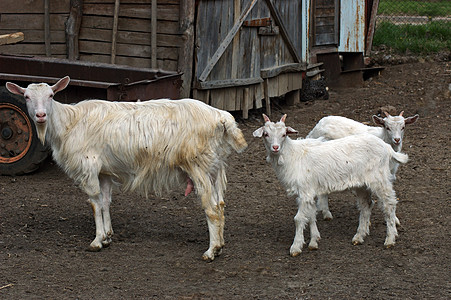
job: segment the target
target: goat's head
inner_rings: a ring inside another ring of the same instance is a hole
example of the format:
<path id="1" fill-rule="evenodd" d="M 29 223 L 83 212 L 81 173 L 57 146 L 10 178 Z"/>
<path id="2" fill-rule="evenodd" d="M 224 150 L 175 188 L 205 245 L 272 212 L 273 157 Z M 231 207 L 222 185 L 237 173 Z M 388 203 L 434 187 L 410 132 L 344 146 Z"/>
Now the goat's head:
<path id="1" fill-rule="evenodd" d="M 279 122 L 275 123 L 270 121 L 269 117 L 263 114 L 263 116 L 265 123 L 264 125 L 253 132 L 253 137 L 263 137 L 264 143 L 268 153 L 279 154 L 283 147 L 284 142 L 288 134 L 293 134 L 298 132 L 292 128 L 285 125 L 285 121 L 287 114 L 283 115 Z"/>
<path id="2" fill-rule="evenodd" d="M 403 116 L 404 110 L 397 116 L 392 116 L 386 112 L 384 112 L 387 117 L 383 118 L 373 115 L 373 120 L 375 124 L 383 126 L 385 130 L 385 134 L 387 135 L 389 139 L 391 144 L 396 147 L 402 145 L 403 138 L 404 134 L 405 125 L 415 123 L 420 116 L 417 114 L 411 117 L 405 118 Z"/>
<path id="3" fill-rule="evenodd" d="M 6 83 L 6 88 L 13 94 L 21 95 L 25 98 L 29 116 L 36 125 L 38 136 L 43 144 L 45 141 L 45 135 L 47 128 L 48 114 L 51 113 L 54 94 L 66 88 L 70 80 L 69 76 L 66 76 L 50 87 L 47 83 L 43 83 L 35 84 L 37 83 L 29 84 L 26 89 L 21 87 L 16 84 L 9 82 Z"/>

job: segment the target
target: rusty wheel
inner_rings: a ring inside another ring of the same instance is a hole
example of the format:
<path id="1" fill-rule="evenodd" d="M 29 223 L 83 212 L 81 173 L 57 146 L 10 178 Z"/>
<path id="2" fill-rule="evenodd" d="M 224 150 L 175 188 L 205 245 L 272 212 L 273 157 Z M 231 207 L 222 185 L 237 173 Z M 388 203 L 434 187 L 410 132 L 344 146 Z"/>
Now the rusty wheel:
<path id="1" fill-rule="evenodd" d="M 45 159 L 48 155 L 48 151 L 40 142 L 37 138 L 35 129 L 27 114 L 26 106 L 23 99 L 10 94 L 10 93 L 3 88 L 0 91 L 0 175 L 21 175 L 35 171 Z"/>

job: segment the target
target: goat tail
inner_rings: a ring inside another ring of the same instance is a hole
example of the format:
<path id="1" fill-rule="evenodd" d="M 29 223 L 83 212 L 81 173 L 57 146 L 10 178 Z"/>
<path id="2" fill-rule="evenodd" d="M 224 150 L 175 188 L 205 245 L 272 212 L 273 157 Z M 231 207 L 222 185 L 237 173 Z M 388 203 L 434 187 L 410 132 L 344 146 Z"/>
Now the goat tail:
<path id="1" fill-rule="evenodd" d="M 226 140 L 231 147 L 237 152 L 240 153 L 244 151 L 247 147 L 248 145 L 241 130 L 238 127 L 234 119 L 233 118 L 231 119 L 226 119 L 223 123 L 225 130 L 225 134 Z"/>
<path id="2" fill-rule="evenodd" d="M 408 159 L 408 155 L 400 152 L 394 152 L 392 157 L 395 158 L 393 159 L 399 163 L 400 163 L 404 164 L 407 163 Z"/>

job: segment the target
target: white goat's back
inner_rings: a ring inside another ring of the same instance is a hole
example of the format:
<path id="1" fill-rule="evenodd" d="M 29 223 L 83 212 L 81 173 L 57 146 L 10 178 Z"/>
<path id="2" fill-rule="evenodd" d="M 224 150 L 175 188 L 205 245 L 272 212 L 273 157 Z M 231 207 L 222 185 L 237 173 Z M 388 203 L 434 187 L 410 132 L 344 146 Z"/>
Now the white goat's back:
<path id="1" fill-rule="evenodd" d="M 55 129 L 65 131 L 66 138 L 61 140 L 60 151 L 54 150 L 55 161 L 64 161 L 63 166 L 71 177 L 82 184 L 87 174 L 104 174 L 113 175 L 121 184 L 124 190 L 138 190 L 145 194 L 152 191 L 159 194 L 163 188 L 171 189 L 186 179 L 182 173 L 196 172 L 196 168 L 213 172 L 216 164 L 221 166 L 231 150 L 231 146 L 226 140 L 226 123 L 229 130 L 238 130 L 238 137 L 243 138 L 232 147 L 242 150 L 246 145 L 241 133 L 237 128 L 234 119 L 229 113 L 215 109 L 199 101 L 190 99 L 178 100 L 164 100 L 133 103 L 92 100 L 81 102 L 72 106 L 63 106 L 69 109 L 71 124 L 65 128 Z M 55 111 L 51 117 L 62 118 L 64 113 Z M 51 138 L 54 133 L 49 130 L 48 134 Z"/>
<path id="2" fill-rule="evenodd" d="M 332 140 L 345 137 L 351 135 L 359 134 L 367 132 L 376 136 L 382 139 L 382 128 L 376 127 L 372 127 L 365 125 L 361 123 L 345 117 L 339 116 L 328 116 L 321 119 L 317 124 L 310 132 L 307 136 L 307 138 L 317 138 L 322 137 L 328 140 Z"/>

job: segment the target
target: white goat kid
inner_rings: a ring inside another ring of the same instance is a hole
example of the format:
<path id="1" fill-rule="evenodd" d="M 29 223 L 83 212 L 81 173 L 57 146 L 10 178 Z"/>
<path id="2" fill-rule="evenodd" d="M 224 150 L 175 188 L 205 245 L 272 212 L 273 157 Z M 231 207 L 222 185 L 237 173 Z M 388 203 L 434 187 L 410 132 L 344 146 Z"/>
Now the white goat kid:
<path id="1" fill-rule="evenodd" d="M 380 138 L 387 143 L 391 145 L 396 152 L 400 152 L 402 148 L 403 139 L 406 125 L 415 123 L 419 117 L 419 114 L 406 118 L 403 117 L 404 110 L 397 116 L 392 116 L 385 112 L 386 117 L 384 118 L 374 115 L 372 117 L 374 123 L 384 127 L 378 127 L 368 126 L 354 120 L 340 116 L 328 116 L 321 119 L 310 132 L 306 138 L 322 138 L 328 140 L 332 140 L 345 137 L 351 135 L 366 133 L 372 134 Z M 328 195 L 320 195 L 317 202 L 318 210 L 321 211 L 325 220 L 330 220 L 333 218 L 328 205 Z M 395 176 L 399 165 L 396 161 L 392 161 L 390 164 L 391 173 Z M 398 219 L 396 216 L 396 224 L 400 224 Z"/>
<path id="2" fill-rule="evenodd" d="M 194 186 L 206 215 L 210 236 L 209 249 L 203 254 L 203 259 L 212 260 L 221 253 L 224 242 L 223 234 L 224 226 L 224 202 L 223 198 L 226 188 L 226 159 L 232 149 L 238 152 L 242 151 L 248 146 L 232 115 L 193 99 L 173 100 L 166 99 L 140 102 L 113 102 L 97 100 L 90 100 L 71 105 L 63 104 L 53 100 L 54 94 L 64 89 L 70 81 L 69 77 L 64 77 L 52 86 L 44 83 L 38 84 L 31 84 L 24 88 L 12 83 L 5 84 L 9 91 L 25 97 L 29 114 L 36 126 L 39 138 L 42 142 L 47 141 L 52 149 L 54 159 L 71 178 L 87 193 L 94 212 L 96 228 L 96 236 L 88 250 L 97 251 L 110 244 L 113 233 L 109 210 L 113 185 L 118 185 L 122 191 L 137 191 L 147 196 L 150 191 L 158 194 L 189 182 L 185 192 L 188 195 Z"/>
<path id="3" fill-rule="evenodd" d="M 395 160 L 401 163 L 407 162 L 407 155 L 395 152 L 391 147 L 380 139 L 370 134 L 355 135 L 332 141 L 323 141 L 319 139 L 311 139 L 293 140 L 286 135 L 298 132 L 294 129 L 285 125 L 286 114 L 277 123 L 271 122 L 267 116 L 263 115 L 265 122 L 264 126 L 254 131 L 254 137 L 263 137 L 264 144 L 267 151 L 267 161 L 271 163 L 278 178 L 287 191 L 288 195 L 297 195 L 298 211 L 295 217 L 296 233 L 289 253 L 293 256 L 299 255 L 304 244 L 304 237 L 303 230 L 307 223 L 310 227 L 311 239 L 309 245 L 309 249 L 317 249 L 320 235 L 316 225 L 316 215 L 315 196 L 356 188 L 360 212 L 359 225 L 356 233 L 352 240 L 353 244 L 361 244 L 369 231 L 371 208 L 371 200 L 366 197 L 366 189 L 370 190 L 379 199 L 378 203 L 384 212 L 387 229 L 385 247 L 394 246 L 397 233 L 395 222 L 396 195 L 392 185 L 389 161 Z"/>

